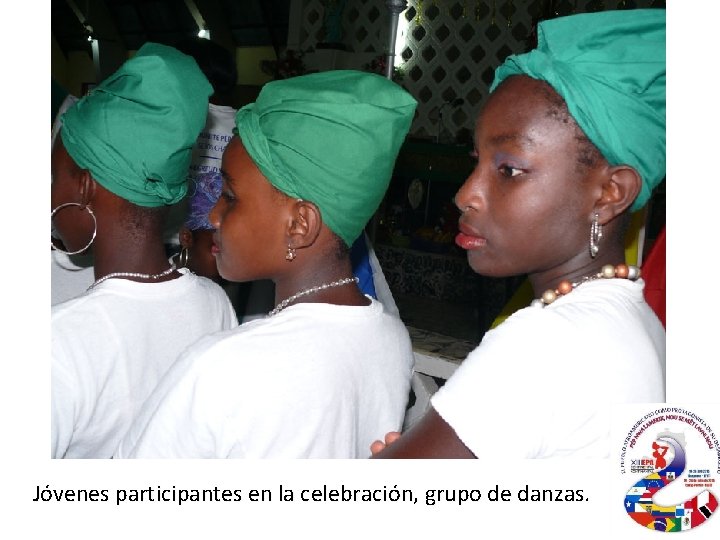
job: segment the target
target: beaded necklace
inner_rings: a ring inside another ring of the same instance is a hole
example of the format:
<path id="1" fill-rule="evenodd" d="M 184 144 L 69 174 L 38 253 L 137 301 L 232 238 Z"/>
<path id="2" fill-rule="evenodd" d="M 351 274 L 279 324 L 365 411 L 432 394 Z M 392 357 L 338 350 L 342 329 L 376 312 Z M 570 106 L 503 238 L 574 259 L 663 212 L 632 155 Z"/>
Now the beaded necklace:
<path id="1" fill-rule="evenodd" d="M 584 276 L 576 281 L 572 282 L 568 280 L 564 280 L 559 283 L 556 289 L 549 289 L 544 292 L 541 297 L 533 300 L 531 305 L 535 306 L 544 307 L 552 303 L 560 297 L 572 292 L 575 288 L 587 282 L 599 279 L 623 278 L 633 281 L 637 280 L 640 276 L 640 270 L 637 266 L 622 264 L 615 265 L 607 264 L 602 267 L 599 273 Z"/>

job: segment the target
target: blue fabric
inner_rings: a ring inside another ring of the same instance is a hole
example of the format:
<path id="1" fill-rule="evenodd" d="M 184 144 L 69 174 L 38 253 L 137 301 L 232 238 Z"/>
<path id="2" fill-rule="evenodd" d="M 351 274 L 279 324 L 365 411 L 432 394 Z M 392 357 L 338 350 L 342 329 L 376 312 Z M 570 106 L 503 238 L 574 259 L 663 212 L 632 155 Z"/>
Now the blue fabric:
<path id="1" fill-rule="evenodd" d="M 350 255 L 353 273 L 359 280 L 358 286 L 363 293 L 377 300 L 377 295 L 374 284 L 372 268 L 370 264 L 369 255 L 364 234 L 362 234 L 352 245 L 350 251 Z"/>

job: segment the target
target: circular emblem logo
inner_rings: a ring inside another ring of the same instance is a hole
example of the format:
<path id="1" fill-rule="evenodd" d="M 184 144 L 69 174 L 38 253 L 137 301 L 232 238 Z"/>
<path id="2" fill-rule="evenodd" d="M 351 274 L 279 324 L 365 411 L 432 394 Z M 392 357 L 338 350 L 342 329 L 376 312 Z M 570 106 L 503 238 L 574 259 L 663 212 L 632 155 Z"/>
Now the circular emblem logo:
<path id="1" fill-rule="evenodd" d="M 624 498 L 624 508 L 628 516 L 640 526 L 660 532 L 678 532 L 690 530 L 706 523 L 718 507 L 716 480 L 720 475 L 720 453 L 716 436 L 705 420 L 692 412 L 680 407 L 660 407 L 639 419 L 627 434 L 620 455 L 620 473 L 632 480 Z M 672 483 L 682 486 L 682 491 L 674 490 L 675 494 L 688 495 L 670 504 L 657 502 L 666 499 L 660 492 Z"/>

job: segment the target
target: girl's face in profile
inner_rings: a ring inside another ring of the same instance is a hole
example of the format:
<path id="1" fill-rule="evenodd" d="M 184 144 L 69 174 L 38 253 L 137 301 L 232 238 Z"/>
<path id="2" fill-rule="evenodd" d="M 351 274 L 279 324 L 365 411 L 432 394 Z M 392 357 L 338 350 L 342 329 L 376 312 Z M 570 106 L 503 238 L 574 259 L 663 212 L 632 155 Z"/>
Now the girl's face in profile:
<path id="1" fill-rule="evenodd" d="M 189 250 L 188 266 L 193 273 L 217 281 L 220 277 L 215 258 L 212 253 L 214 230 L 199 229 L 194 231 L 187 231 L 192 240 L 186 245 L 182 245 Z M 183 239 L 181 234 L 181 243 L 183 243 Z"/>
<path id="2" fill-rule="evenodd" d="M 489 98 L 477 121 L 475 132 L 475 150 L 477 162 L 473 171 L 456 195 L 456 203 L 462 213 L 456 244 L 467 250 L 469 265 L 479 274 L 498 277 L 542 272 L 572 266 L 573 260 L 583 256 L 586 251 L 594 203 L 601 194 L 599 183 L 590 180 L 600 167 L 589 169 L 580 165 L 578 158 L 577 126 L 571 121 L 564 121 L 547 97 L 548 85 L 525 76 L 515 76 L 507 79 Z"/>
<path id="3" fill-rule="evenodd" d="M 283 264 L 287 265 L 285 258 L 286 249 L 285 224 L 282 202 L 283 198 L 257 168 L 238 137 L 234 137 L 223 154 L 222 167 L 223 183 L 221 196 L 209 215 L 209 222 L 216 228 L 211 249 L 216 261 L 219 274 L 228 281 L 247 281 L 274 277 Z"/>

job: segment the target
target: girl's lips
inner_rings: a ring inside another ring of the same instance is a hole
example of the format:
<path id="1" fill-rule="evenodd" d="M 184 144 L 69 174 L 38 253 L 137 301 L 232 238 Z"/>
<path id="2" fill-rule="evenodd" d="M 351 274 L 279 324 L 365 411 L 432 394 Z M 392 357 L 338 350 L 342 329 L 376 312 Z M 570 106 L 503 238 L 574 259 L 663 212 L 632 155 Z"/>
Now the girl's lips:
<path id="1" fill-rule="evenodd" d="M 460 248 L 467 250 L 478 249 L 484 247 L 487 242 L 485 238 L 464 233 L 461 232 L 456 235 L 455 242 Z"/>

